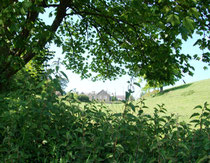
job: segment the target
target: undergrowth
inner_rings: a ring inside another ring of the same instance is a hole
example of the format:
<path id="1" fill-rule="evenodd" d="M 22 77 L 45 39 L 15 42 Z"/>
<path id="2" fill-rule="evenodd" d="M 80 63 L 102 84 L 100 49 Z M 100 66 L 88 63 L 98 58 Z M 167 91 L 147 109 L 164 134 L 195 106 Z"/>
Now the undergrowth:
<path id="1" fill-rule="evenodd" d="M 114 113 L 104 106 L 92 103 L 87 104 L 81 109 L 72 93 L 61 99 L 56 96 L 55 91 L 56 79 L 49 82 L 43 82 L 36 87 L 32 87 L 26 90 L 22 89 L 15 92 L 2 94 L 0 100 L 0 162 L 58 162 L 62 163 L 71 162 L 84 162 L 88 163 L 93 162 L 131 162 L 202 162 L 208 162 L 210 158 L 209 154 L 210 148 L 210 131 L 209 126 L 210 110 L 207 102 L 202 106 L 196 106 L 195 111 L 200 109 L 202 113 L 198 112 L 193 113 L 191 117 L 191 123 L 181 122 L 172 114 L 169 116 L 165 115 L 167 111 L 164 105 L 157 105 L 152 115 L 145 114 L 143 110 L 148 109 L 144 104 L 143 99 L 136 105 L 129 101 L 130 91 L 126 95 L 126 101 L 124 101 L 124 113 Z M 42 90 L 37 92 L 37 87 Z M 190 125 L 194 122 L 195 126 Z"/>

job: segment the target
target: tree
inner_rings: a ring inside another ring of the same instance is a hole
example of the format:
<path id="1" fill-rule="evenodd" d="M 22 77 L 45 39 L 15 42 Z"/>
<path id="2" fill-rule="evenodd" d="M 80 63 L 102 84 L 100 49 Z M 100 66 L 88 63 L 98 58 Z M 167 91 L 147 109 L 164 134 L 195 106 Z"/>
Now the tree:
<path id="1" fill-rule="evenodd" d="M 4 86 L 10 78 L 20 70 L 30 61 L 41 64 L 45 61 L 50 54 L 49 50 L 49 45 L 54 44 L 62 47 L 65 58 L 64 62 L 67 68 L 81 75 L 82 78 L 92 77 L 94 79 L 114 79 L 126 73 L 133 76 L 145 76 L 148 81 L 157 81 L 161 83 L 173 84 L 175 80 L 181 78 L 183 72 L 192 74 L 193 67 L 188 62 L 192 57 L 188 54 L 181 54 L 180 50 L 181 48 L 182 40 L 187 40 L 195 31 L 200 35 L 204 35 L 203 39 L 197 40 L 195 44 L 200 46 L 201 49 L 209 48 L 209 41 L 207 37 L 209 33 L 209 13 L 209 0 L 193 0 L 189 1 L 175 0 L 115 0 L 111 1 L 107 0 L 59 0 L 1 0 L 0 11 L 0 87 Z M 52 24 L 48 25 L 45 20 L 40 19 L 40 14 L 45 14 L 47 10 L 51 11 L 49 15 L 53 20 Z M 210 63 L 210 55 L 207 51 L 202 57 L 204 62 Z M 196 54 L 193 58 L 200 58 Z M 178 38 L 181 33 L 182 39 Z"/>
<path id="2" fill-rule="evenodd" d="M 163 87 L 169 85 L 166 83 L 160 83 L 160 82 L 156 80 L 148 81 L 145 76 L 141 77 L 140 77 L 138 82 L 139 84 L 143 82 L 144 80 L 145 84 L 143 88 L 142 89 L 142 91 L 145 93 L 150 92 L 151 89 L 155 89 L 159 88 L 159 91 L 162 92 L 163 92 Z M 178 80 L 176 79 L 174 79 L 174 82 Z"/>

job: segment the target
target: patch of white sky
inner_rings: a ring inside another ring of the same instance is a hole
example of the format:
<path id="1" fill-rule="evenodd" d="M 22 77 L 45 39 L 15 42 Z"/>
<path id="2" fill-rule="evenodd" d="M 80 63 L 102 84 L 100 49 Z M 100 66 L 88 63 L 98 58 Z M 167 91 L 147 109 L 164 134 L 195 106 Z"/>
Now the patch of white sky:
<path id="1" fill-rule="evenodd" d="M 69 82 L 65 90 L 66 92 L 73 91 L 71 90 L 76 91 L 80 93 L 83 92 L 85 93 L 96 92 L 96 93 L 102 90 L 104 90 L 111 94 L 116 95 L 124 95 L 126 90 L 128 90 L 128 82 L 131 78 L 130 76 L 126 75 L 123 76 L 113 81 L 108 80 L 104 82 L 102 81 L 98 81 L 94 82 L 90 79 L 84 79 L 82 80 L 78 74 L 74 74 L 72 71 L 68 70 L 63 66 L 61 66 L 60 70 L 64 72 L 65 72 L 69 79 Z M 203 67 L 208 65 L 207 64 L 200 61 L 192 60 L 194 61 L 190 61 L 190 64 L 195 68 L 194 75 L 192 76 L 187 75 L 189 74 L 184 74 L 183 78 L 176 82 L 174 86 L 176 86 L 184 84 L 183 80 L 187 83 L 189 83 L 210 78 L 210 67 L 208 67 L 208 70 L 204 70 Z M 193 38 L 183 42 L 181 53 L 186 54 L 190 54 L 192 57 L 195 53 L 201 56 L 203 52 L 204 51 L 200 50 L 198 46 L 193 46 L 193 45 L 198 38 L 199 36 L 195 34 L 194 33 Z M 55 61 L 59 59 L 57 58 L 64 59 L 65 54 L 62 54 L 62 48 L 53 44 L 50 46 L 50 50 L 55 51 L 55 57 L 48 63 L 52 65 L 52 61 Z M 51 25 L 52 21 L 53 21 L 53 17 L 49 18 L 48 16 L 52 9 L 47 9 L 45 13 L 41 15 L 40 16 L 40 17 L 46 24 Z M 141 93 L 141 88 L 134 86 L 134 91 L 135 89 L 134 96 L 135 98 L 139 98 Z M 137 78 L 133 81 L 138 82 L 139 78 Z M 144 86 L 145 82 L 141 83 L 140 82 L 141 86 Z M 164 89 L 169 88 L 173 86 L 168 86 Z"/>

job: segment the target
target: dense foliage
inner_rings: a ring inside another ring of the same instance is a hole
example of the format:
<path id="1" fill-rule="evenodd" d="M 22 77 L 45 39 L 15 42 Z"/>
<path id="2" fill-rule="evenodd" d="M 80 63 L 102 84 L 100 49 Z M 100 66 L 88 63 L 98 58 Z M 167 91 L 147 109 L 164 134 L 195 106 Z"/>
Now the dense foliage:
<path id="1" fill-rule="evenodd" d="M 80 94 L 82 95 L 78 95 L 78 97 L 77 97 L 79 101 L 84 102 L 90 102 L 90 100 L 88 96 L 84 94 Z"/>
<path id="2" fill-rule="evenodd" d="M 144 114 L 144 109 L 149 109 L 144 105 L 144 101 L 139 101 L 138 105 L 135 105 L 131 102 L 125 100 L 125 109 L 123 113 L 112 113 L 104 105 L 91 103 L 82 107 L 77 103 L 73 97 L 73 93 L 59 99 L 55 94 L 55 90 L 57 83 L 55 79 L 50 82 L 46 80 L 40 83 L 36 86 L 28 84 L 27 89 L 23 89 L 10 93 L 0 94 L 0 162 L 197 162 L 206 162 L 210 159 L 209 156 L 210 145 L 209 136 L 210 130 L 209 126 L 210 110 L 207 102 L 202 106 L 194 107 L 197 112 L 192 115 L 192 123 L 195 123 L 195 128 L 189 124 L 183 122 L 179 122 L 175 115 L 167 115 L 163 104 L 154 109 L 153 115 Z M 127 92 L 126 99 L 129 99 L 130 92 Z"/>
<path id="3" fill-rule="evenodd" d="M 89 77 L 93 74 L 93 79 L 113 79 L 126 73 L 135 76 L 143 76 L 152 84 L 158 83 L 162 85 L 165 84 L 173 84 L 177 79 L 181 78 L 183 72 L 192 75 L 193 67 L 188 63 L 193 55 L 182 54 L 181 51 L 182 40 L 186 40 L 196 32 L 202 37 L 195 42 L 204 52 L 202 56 L 194 55 L 196 59 L 202 58 L 203 62 L 210 63 L 209 54 L 209 4 L 208 0 L 141 0 L 116 0 L 112 1 L 106 0 L 47 0 L 1 0 L 0 11 L 0 86 L 4 87 L 9 79 L 28 63 L 32 62 L 39 67 L 52 54 L 49 50 L 49 46 L 53 43 L 58 46 L 61 46 L 65 55 L 65 64 L 68 69 L 80 74 L 84 78 Z"/>

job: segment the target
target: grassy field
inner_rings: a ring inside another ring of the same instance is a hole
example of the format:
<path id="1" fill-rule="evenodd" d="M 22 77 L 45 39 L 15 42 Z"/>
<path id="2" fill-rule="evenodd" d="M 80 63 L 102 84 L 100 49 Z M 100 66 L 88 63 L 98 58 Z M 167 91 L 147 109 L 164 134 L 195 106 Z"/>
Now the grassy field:
<path id="1" fill-rule="evenodd" d="M 166 90 L 162 93 L 160 93 L 153 97 L 152 96 L 146 97 L 145 98 L 145 104 L 150 108 L 144 111 L 147 113 L 152 113 L 153 109 L 151 108 L 157 107 L 157 104 L 165 104 L 165 108 L 167 109 L 169 114 L 173 113 L 180 117 L 178 118 L 181 120 L 189 121 L 189 117 L 191 116 L 194 111 L 193 108 L 198 105 L 202 105 L 202 107 L 205 102 L 209 102 L 207 103 L 210 104 L 210 79 L 206 79 L 208 80 L 204 80 L 179 86 L 171 88 Z M 122 112 L 123 108 L 123 104 L 108 104 L 108 105 L 113 112 Z"/>

